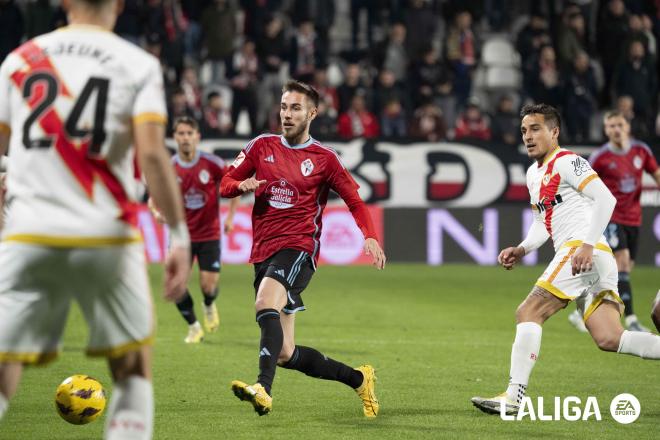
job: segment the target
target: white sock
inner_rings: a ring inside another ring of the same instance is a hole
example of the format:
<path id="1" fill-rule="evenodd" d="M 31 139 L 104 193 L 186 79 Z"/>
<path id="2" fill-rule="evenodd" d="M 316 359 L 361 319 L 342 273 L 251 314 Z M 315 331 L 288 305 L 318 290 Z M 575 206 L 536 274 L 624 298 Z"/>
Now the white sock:
<path id="1" fill-rule="evenodd" d="M 2 419 L 9 406 L 9 400 L 5 397 L 3 393 L 0 392 L 0 420 Z"/>
<path id="2" fill-rule="evenodd" d="M 651 359 L 660 360 L 660 336 L 651 333 L 643 332 L 639 332 L 624 330 L 619 343 L 618 353 L 633 355 L 646 359 Z"/>
<path id="3" fill-rule="evenodd" d="M 520 403 L 525 394 L 531 372 L 535 364 L 539 354 L 542 334 L 542 328 L 539 324 L 532 322 L 525 322 L 517 325 L 516 332 L 516 336 L 513 344 L 511 356 L 510 381 L 507 391 L 507 395 L 509 399 Z"/>
<path id="4" fill-rule="evenodd" d="M 153 387 L 150 381 L 140 376 L 133 375 L 115 384 L 109 406 L 106 420 L 105 435 L 105 440 L 148 440 L 152 438 L 154 415 L 154 406 Z"/>

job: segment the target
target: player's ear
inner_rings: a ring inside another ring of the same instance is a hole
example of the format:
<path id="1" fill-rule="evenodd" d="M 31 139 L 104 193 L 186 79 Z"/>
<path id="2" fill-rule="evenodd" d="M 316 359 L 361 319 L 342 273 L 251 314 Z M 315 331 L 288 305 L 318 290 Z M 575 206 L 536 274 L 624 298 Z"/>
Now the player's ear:
<path id="1" fill-rule="evenodd" d="M 318 111 L 317 107 L 312 107 L 312 108 L 309 113 L 309 121 L 312 121 L 317 116 L 318 112 Z"/>
<path id="2" fill-rule="evenodd" d="M 560 130 L 559 127 L 556 126 L 551 129 L 551 132 L 553 139 L 558 139 L 559 137 Z"/>

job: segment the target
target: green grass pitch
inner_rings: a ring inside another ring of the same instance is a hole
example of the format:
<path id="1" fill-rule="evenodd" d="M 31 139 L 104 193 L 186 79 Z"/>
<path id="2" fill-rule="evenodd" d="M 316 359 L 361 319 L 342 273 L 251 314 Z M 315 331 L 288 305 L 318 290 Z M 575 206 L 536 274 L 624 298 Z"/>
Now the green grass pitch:
<path id="1" fill-rule="evenodd" d="M 156 406 L 155 439 L 379 439 L 458 438 L 519 439 L 537 438 L 560 439 L 657 439 L 660 425 L 660 363 L 598 351 L 588 335 L 578 333 L 569 325 L 565 310 L 546 323 L 540 357 L 530 383 L 529 396 L 542 396 L 551 403 L 554 396 L 597 396 L 603 420 L 544 422 L 540 421 L 506 422 L 475 410 L 469 400 L 472 395 L 493 395 L 503 391 L 508 379 L 510 349 L 514 334 L 514 311 L 541 272 L 541 267 L 519 268 L 509 273 L 500 268 L 454 265 L 435 267 L 391 264 L 383 273 L 368 267 L 321 267 L 303 296 L 308 310 L 298 315 L 296 334 L 298 344 L 313 346 L 329 356 L 355 366 L 368 362 L 376 366 L 381 413 L 376 420 L 364 420 L 356 393 L 341 384 L 309 378 L 297 372 L 279 369 L 275 380 L 273 413 L 259 418 L 248 403 L 238 401 L 229 389 L 231 379 L 256 380 L 259 330 L 254 320 L 251 266 L 227 266 L 222 270 L 220 302 L 221 329 L 193 347 L 182 342 L 187 328 L 174 307 L 160 298 L 160 268 L 150 268 L 158 319 L 154 364 Z M 78 373 L 94 375 L 112 392 L 105 361 L 83 357 L 86 331 L 77 308 L 72 309 L 60 358 L 47 368 L 32 368 L 25 371 L 20 389 L 0 427 L 0 439 L 80 439 L 101 438 L 105 416 L 88 426 L 71 426 L 59 418 L 54 407 L 54 388 L 67 376 Z M 633 275 L 636 312 L 646 326 L 652 327 L 649 317 L 652 298 L 658 288 L 658 269 L 638 266 Z M 621 392 L 633 393 L 641 401 L 642 415 L 631 425 L 618 425 L 609 414 L 610 399 Z M 190 284 L 197 310 L 201 315 L 201 298 L 195 273 Z"/>

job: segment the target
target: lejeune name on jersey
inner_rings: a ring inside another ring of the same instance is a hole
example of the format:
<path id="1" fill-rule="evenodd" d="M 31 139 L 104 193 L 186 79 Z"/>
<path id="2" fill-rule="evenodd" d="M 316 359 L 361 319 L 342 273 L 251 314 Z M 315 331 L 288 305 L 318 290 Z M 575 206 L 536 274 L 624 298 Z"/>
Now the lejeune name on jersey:
<path id="1" fill-rule="evenodd" d="M 44 47 L 43 51 L 46 56 L 56 56 L 67 55 L 92 58 L 96 60 L 101 64 L 105 64 L 114 59 L 113 55 L 104 50 L 104 49 L 86 42 L 67 40 L 58 43 L 50 47 Z"/>

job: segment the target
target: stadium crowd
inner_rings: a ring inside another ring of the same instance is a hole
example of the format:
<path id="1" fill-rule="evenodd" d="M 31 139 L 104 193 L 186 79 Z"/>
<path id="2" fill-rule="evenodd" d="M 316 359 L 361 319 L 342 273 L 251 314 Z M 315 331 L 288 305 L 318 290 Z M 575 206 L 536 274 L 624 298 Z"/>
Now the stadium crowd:
<path id="1" fill-rule="evenodd" d="M 247 135 L 279 129 L 279 94 L 286 79 L 290 77 L 313 83 L 323 98 L 311 134 L 324 138 L 378 137 L 434 140 L 473 139 L 514 146 L 520 144 L 518 109 L 525 103 L 545 102 L 561 109 L 565 123 L 563 142 L 590 143 L 603 141 L 601 114 L 608 108 L 618 108 L 631 120 L 634 137 L 649 141 L 660 137 L 657 42 L 660 31 L 660 2 L 652 0 L 549 0 L 534 2 L 495 0 L 127 0 L 114 32 L 155 54 L 163 64 L 170 120 L 185 114 L 199 121 L 204 137 Z M 23 41 L 66 24 L 66 16 L 55 0 L 0 0 L 0 61 Z"/>

